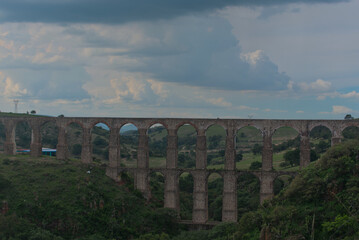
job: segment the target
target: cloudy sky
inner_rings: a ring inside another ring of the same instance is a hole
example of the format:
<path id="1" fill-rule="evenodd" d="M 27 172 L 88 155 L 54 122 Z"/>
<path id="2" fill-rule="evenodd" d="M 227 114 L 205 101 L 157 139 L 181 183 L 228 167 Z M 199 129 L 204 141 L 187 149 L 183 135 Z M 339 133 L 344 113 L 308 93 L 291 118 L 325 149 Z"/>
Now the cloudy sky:
<path id="1" fill-rule="evenodd" d="M 288 119 L 341 119 L 348 113 L 359 118 L 359 0 L 344 1 L 338 0 L 230 0 L 226 1 L 208 0 L 186 0 L 178 1 L 156 0 L 0 0 L 0 111 L 14 112 L 13 99 L 19 99 L 19 112 L 35 110 L 40 114 L 74 116 L 146 117 L 273 118 Z"/>

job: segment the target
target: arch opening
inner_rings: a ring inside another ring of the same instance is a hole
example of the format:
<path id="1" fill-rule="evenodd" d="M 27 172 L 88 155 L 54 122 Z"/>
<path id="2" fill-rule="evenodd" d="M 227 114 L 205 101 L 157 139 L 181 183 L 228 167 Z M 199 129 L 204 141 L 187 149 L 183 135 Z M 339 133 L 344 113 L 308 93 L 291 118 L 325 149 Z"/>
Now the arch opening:
<path id="1" fill-rule="evenodd" d="M 185 124 L 178 128 L 177 132 L 178 144 L 177 143 L 178 149 L 178 167 L 181 168 L 195 168 L 196 164 L 196 148 L 197 136 L 197 132 L 193 126 L 189 124 Z"/>
<path id="2" fill-rule="evenodd" d="M 273 182 L 273 189 L 274 195 L 276 195 L 278 194 L 290 184 L 294 178 L 292 177 L 294 176 L 286 175 L 281 175 L 277 177 L 276 177 Z"/>
<path id="3" fill-rule="evenodd" d="M 181 220 L 191 220 L 192 218 L 193 204 L 193 197 L 194 181 L 193 177 L 190 173 L 186 172 L 183 172 L 179 177 L 179 190 L 180 210 L 180 216 Z"/>
<path id="4" fill-rule="evenodd" d="M 208 176 L 208 219 L 210 220 L 217 221 L 221 221 L 222 219 L 222 214 L 223 194 L 223 179 L 221 175 L 217 173 L 213 173 Z"/>
<path id="5" fill-rule="evenodd" d="M 134 191 L 135 187 L 134 182 L 134 178 L 135 180 L 133 173 L 124 171 L 118 174 L 118 184 L 125 187 L 129 190 Z"/>
<path id="6" fill-rule="evenodd" d="M 254 175 L 248 172 L 242 172 L 237 179 L 237 199 L 238 219 L 240 219 L 243 215 L 243 214 L 247 212 L 256 210 L 260 204 L 260 182 L 258 178 Z"/>
<path id="7" fill-rule="evenodd" d="M 139 134 L 138 129 L 135 125 L 131 123 L 126 123 L 128 124 L 123 125 L 120 130 L 120 162 L 121 166 L 125 167 L 136 168 L 137 166 L 137 158 L 138 142 L 138 138 Z"/>
<path id="8" fill-rule="evenodd" d="M 151 198 L 151 202 L 156 208 L 160 208 L 164 206 L 164 192 L 165 178 L 163 174 L 159 172 L 152 172 L 150 175 L 150 182 Z"/>
<path id="9" fill-rule="evenodd" d="M 15 136 L 16 152 L 22 154 L 29 154 L 30 152 L 30 148 L 31 140 L 32 130 L 28 122 L 24 121 L 21 121 L 17 123 L 15 127 Z"/>
<path id="10" fill-rule="evenodd" d="M 95 125 L 91 130 L 92 155 L 93 161 L 96 162 L 103 163 L 107 163 L 109 159 L 109 128 L 107 124 L 100 122 Z"/>
<path id="11" fill-rule="evenodd" d="M 80 159 L 81 157 L 82 148 L 83 134 L 83 130 L 81 125 L 77 123 L 73 122 L 66 127 L 66 140 L 68 148 L 69 155 L 70 157 Z"/>
<path id="12" fill-rule="evenodd" d="M 6 139 L 6 130 L 4 125 L 1 121 L 0 123 L 0 152 L 4 152 L 4 147 Z"/>
<path id="13" fill-rule="evenodd" d="M 41 136 L 42 152 L 43 155 L 54 156 L 56 156 L 56 150 L 55 152 L 58 142 L 58 128 L 55 122 L 53 121 L 49 121 L 42 125 L 40 131 Z"/>
<path id="14" fill-rule="evenodd" d="M 153 124 L 147 131 L 148 138 L 149 154 L 149 167 L 152 168 L 165 168 L 166 166 L 167 143 L 167 139 L 168 133 L 167 129 L 161 124 Z"/>
<path id="15" fill-rule="evenodd" d="M 277 129 L 274 133 L 272 137 L 273 157 L 273 169 L 278 170 L 284 169 L 288 170 L 290 168 L 296 167 L 300 165 L 300 136 L 297 130 L 291 127 L 284 126 Z"/>
<path id="16" fill-rule="evenodd" d="M 331 146 L 331 142 L 332 134 L 330 130 L 330 129 L 325 126 L 320 125 L 313 128 L 310 132 L 310 144 L 311 148 L 310 155 L 310 160 L 311 162 L 315 161 L 320 158 L 320 156 L 328 150 Z"/>
<path id="17" fill-rule="evenodd" d="M 263 139 L 261 131 L 255 127 L 251 126 L 248 126 L 241 128 L 237 131 L 236 136 L 236 154 L 235 158 L 236 164 L 236 168 L 240 170 L 248 169 L 253 170 L 257 170 L 261 169 L 262 163 L 262 157 Z"/>
<path id="18" fill-rule="evenodd" d="M 348 127 L 347 127 L 342 131 L 343 141 L 346 141 L 352 139 L 357 139 L 358 141 L 359 137 L 359 127 L 355 126 L 350 126 Z"/>
<path id="19" fill-rule="evenodd" d="M 217 169 L 224 168 L 225 156 L 226 133 L 225 129 L 221 126 L 217 124 L 210 126 L 206 131 L 207 156 L 207 168 L 210 169 Z"/>

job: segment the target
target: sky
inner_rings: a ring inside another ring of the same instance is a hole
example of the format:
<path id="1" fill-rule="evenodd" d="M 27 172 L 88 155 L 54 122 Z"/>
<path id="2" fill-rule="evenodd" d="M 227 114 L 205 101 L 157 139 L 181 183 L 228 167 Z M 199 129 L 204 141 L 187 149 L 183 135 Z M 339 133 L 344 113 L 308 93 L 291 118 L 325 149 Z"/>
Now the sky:
<path id="1" fill-rule="evenodd" d="M 186 0 L 178 1 L 156 0 L 0 0 L 0 111 L 5 112 L 14 112 L 14 99 L 19 99 L 18 112 L 35 111 L 39 114 L 90 117 L 153 117 L 286 119 L 343 119 L 346 113 L 359 118 L 359 0 L 229 0 L 225 1 L 209 0 Z"/>

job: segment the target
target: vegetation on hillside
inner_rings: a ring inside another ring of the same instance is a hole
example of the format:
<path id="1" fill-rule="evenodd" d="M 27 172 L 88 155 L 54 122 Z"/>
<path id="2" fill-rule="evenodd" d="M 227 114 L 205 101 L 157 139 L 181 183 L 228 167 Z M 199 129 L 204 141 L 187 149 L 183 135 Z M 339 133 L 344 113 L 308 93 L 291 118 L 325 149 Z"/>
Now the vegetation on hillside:
<path id="1" fill-rule="evenodd" d="M 156 206 L 151 201 L 147 202 L 138 191 L 134 190 L 131 178 L 124 175 L 119 186 L 105 176 L 104 168 L 100 166 L 86 166 L 77 161 L 59 161 L 53 158 L 31 158 L 27 156 L 0 156 L 0 197 L 3 211 L 0 215 L 0 239 L 128 239 L 135 238 L 147 233 L 159 234 L 164 233 L 170 236 L 178 233 L 178 226 L 176 222 L 176 215 L 173 211 Z"/>
<path id="2" fill-rule="evenodd" d="M 241 217 L 237 225 L 224 223 L 209 231 L 204 231 L 193 233 L 189 232 L 183 233 L 175 238 L 179 240 L 184 239 L 254 239 L 296 239 L 359 239 L 359 140 L 349 140 L 341 144 L 336 145 L 331 148 L 322 156 L 320 160 L 312 164 L 301 172 L 294 180 L 271 201 L 266 202 L 255 211 L 248 211 Z"/>

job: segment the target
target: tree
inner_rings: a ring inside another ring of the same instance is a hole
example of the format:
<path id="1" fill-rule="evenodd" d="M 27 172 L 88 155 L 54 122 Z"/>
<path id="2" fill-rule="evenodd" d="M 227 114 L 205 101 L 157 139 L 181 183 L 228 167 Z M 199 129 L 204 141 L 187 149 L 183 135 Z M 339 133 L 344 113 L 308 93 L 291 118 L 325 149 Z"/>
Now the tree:
<path id="1" fill-rule="evenodd" d="M 31 110 L 30 114 L 31 113 L 32 114 L 36 114 L 36 111 L 35 110 Z"/>
<path id="2" fill-rule="evenodd" d="M 262 146 L 258 144 L 255 144 L 252 149 L 252 151 L 254 155 L 261 154 L 262 152 Z"/>
<path id="3" fill-rule="evenodd" d="M 257 170 L 261 168 L 262 166 L 262 162 L 256 161 L 254 162 L 252 162 L 249 168 L 251 170 Z"/>
<path id="4" fill-rule="evenodd" d="M 285 153 L 283 157 L 284 157 L 285 162 L 286 162 L 292 166 L 296 166 L 299 165 L 300 161 L 300 150 L 298 149 L 294 149 L 296 150 L 292 150 Z"/>
<path id="5" fill-rule="evenodd" d="M 346 120 L 350 120 L 354 119 L 351 114 L 347 114 L 344 118 Z"/>
<path id="6" fill-rule="evenodd" d="M 242 160 L 243 159 L 243 155 L 241 150 L 240 152 L 236 154 L 235 161 L 238 162 Z"/>

